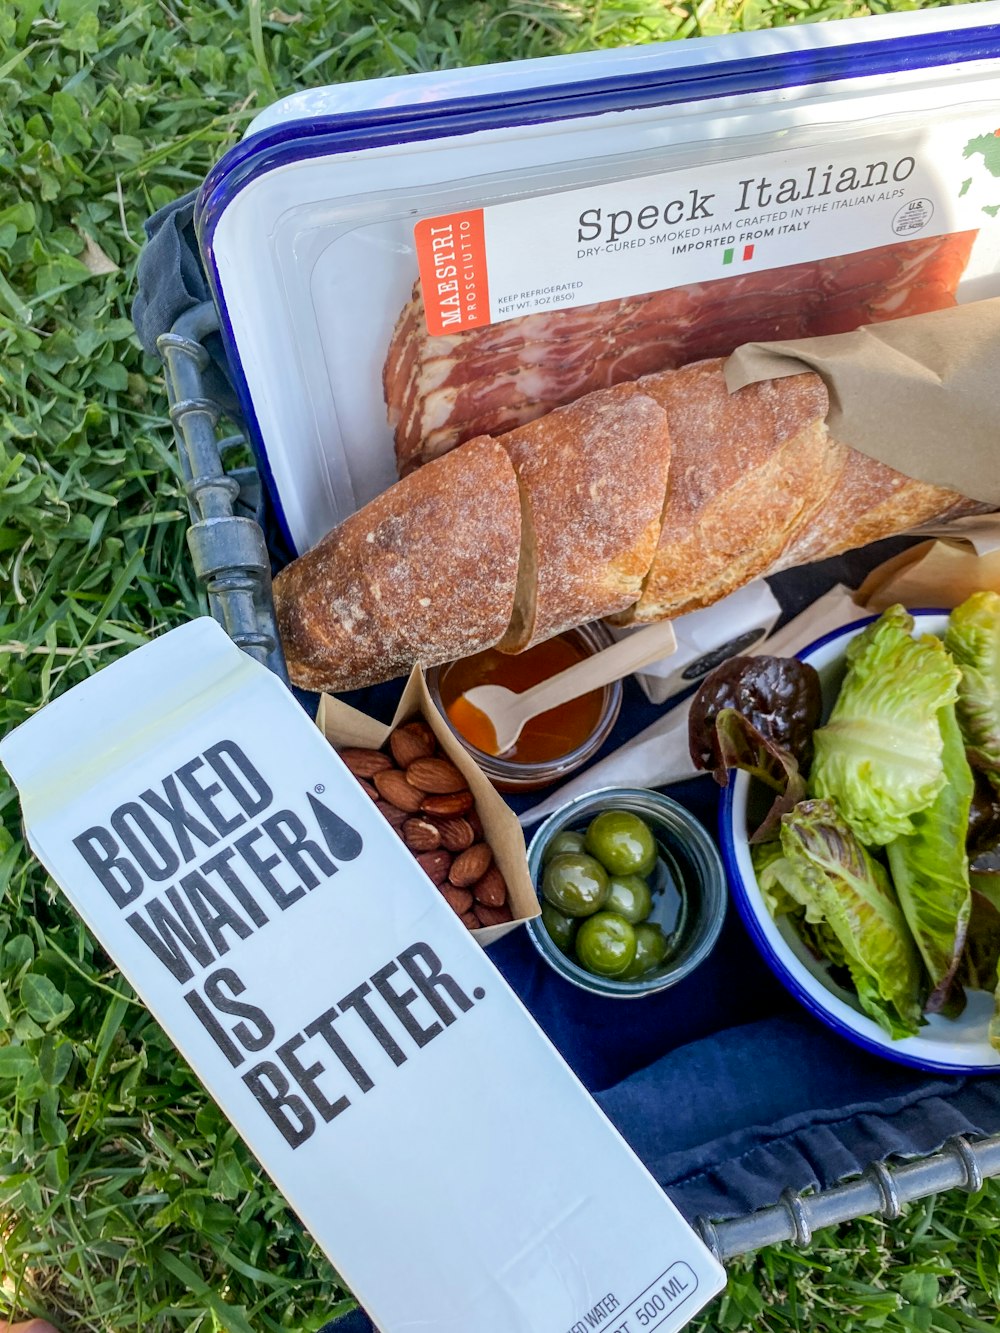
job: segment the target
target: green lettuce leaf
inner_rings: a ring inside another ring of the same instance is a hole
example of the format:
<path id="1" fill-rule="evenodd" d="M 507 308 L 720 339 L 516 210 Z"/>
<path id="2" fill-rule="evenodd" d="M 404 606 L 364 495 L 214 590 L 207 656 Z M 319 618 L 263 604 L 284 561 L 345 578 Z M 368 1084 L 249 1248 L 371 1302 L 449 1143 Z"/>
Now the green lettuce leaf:
<path id="1" fill-rule="evenodd" d="M 970 873 L 971 895 L 971 912 L 965 947 L 958 975 L 960 982 L 971 989 L 994 991 L 994 1014 L 989 1027 L 989 1042 L 995 1049 L 1000 1050 L 1000 872 L 978 872 L 973 869 Z"/>
<path id="2" fill-rule="evenodd" d="M 1000 789 L 1000 595 L 992 591 L 976 592 L 952 611 L 944 640 L 945 646 L 961 670 L 958 698 L 958 718 L 971 764 L 984 772 L 991 783 Z"/>
<path id="3" fill-rule="evenodd" d="M 823 921 L 811 922 L 801 908 L 795 924 L 805 945 L 817 958 L 826 960 L 836 969 L 849 972 L 846 955 L 833 930 Z"/>
<path id="4" fill-rule="evenodd" d="M 751 846 L 751 855 L 759 888 L 770 915 L 776 920 L 783 915 L 796 912 L 799 908 L 801 900 L 801 890 L 797 893 L 789 888 L 786 882 L 790 876 L 790 868 L 779 842 L 775 841 Z"/>
<path id="5" fill-rule="evenodd" d="M 919 957 L 885 868 L 871 857 L 831 800 L 824 799 L 804 801 L 782 819 L 781 846 L 794 878 L 783 881 L 794 897 L 800 892 L 806 899 L 807 920 L 824 922 L 836 938 L 863 1010 L 895 1039 L 916 1034 L 922 1022 L 921 1004 L 924 981 Z"/>
<path id="6" fill-rule="evenodd" d="M 802 940 L 815 957 L 826 960 L 843 969 L 846 965 L 844 953 L 833 932 L 821 918 L 810 919 L 811 897 L 806 887 L 799 882 L 779 842 L 774 841 L 751 846 L 751 854 L 759 887 L 770 915 L 776 920 L 782 916 L 788 916 Z"/>
<path id="7" fill-rule="evenodd" d="M 963 985 L 973 989 L 993 991 L 996 986 L 1000 964 L 1000 873 L 970 871 L 971 909 L 965 945 L 958 975 Z"/>
<path id="8" fill-rule="evenodd" d="M 965 844 L 974 784 L 953 704 L 939 710 L 938 720 L 944 744 L 942 757 L 946 780 L 931 806 L 912 816 L 913 832 L 890 842 L 886 850 L 893 883 L 908 925 L 931 978 L 932 989 L 926 1007 L 929 1012 L 940 1012 L 948 1001 L 964 945 L 970 911 L 969 867 Z"/>
<path id="9" fill-rule="evenodd" d="M 814 734 L 815 753 L 808 786 L 810 796 L 833 798 L 843 816 L 865 846 L 881 846 L 914 831 L 913 816 L 931 805 L 947 781 L 942 760 L 943 742 L 937 713 L 956 699 L 960 673 L 937 637 L 911 638 L 914 621 L 901 606 L 893 606 L 851 641 L 846 652 L 848 670 L 827 725 Z"/>

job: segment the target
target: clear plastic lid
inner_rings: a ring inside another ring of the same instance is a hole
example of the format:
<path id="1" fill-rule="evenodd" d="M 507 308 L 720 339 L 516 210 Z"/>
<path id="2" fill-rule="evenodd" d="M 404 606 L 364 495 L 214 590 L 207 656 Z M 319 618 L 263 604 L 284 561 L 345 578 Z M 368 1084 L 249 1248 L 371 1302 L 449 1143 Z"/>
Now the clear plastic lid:
<path id="1" fill-rule="evenodd" d="M 747 339 L 828 332 L 1000 292 L 1000 1 L 977 5 L 384 80 L 296 94 L 264 112 L 206 180 L 199 203 L 199 233 L 237 386 L 279 520 L 296 551 L 303 551 L 407 469 L 483 429 L 494 433 L 599 385 L 706 355 L 722 355 Z"/>

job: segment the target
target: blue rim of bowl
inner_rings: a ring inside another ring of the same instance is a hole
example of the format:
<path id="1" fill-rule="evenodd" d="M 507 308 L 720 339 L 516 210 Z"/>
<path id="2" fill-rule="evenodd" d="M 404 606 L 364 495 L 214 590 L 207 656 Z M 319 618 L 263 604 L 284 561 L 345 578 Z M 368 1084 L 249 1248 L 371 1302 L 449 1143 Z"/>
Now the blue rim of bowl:
<path id="1" fill-rule="evenodd" d="M 793 654 L 795 658 L 802 660 L 808 655 L 816 652 L 834 640 L 843 636 L 849 632 L 857 632 L 880 618 L 881 612 L 868 615 L 831 630 Z M 908 614 L 914 617 L 921 616 L 939 615 L 949 616 L 951 608 L 935 607 L 920 607 L 918 608 L 906 608 Z"/>
<path id="2" fill-rule="evenodd" d="M 615 999 L 636 999 L 668 990 L 691 974 L 709 957 L 719 938 L 726 917 L 726 868 L 718 848 L 705 827 L 689 810 L 674 799 L 655 789 L 628 787 L 604 787 L 578 795 L 553 812 L 536 828 L 528 848 L 529 869 L 533 848 L 547 831 L 551 832 L 570 808 L 589 804 L 597 798 L 653 798 L 664 805 L 685 827 L 707 861 L 716 865 L 720 873 L 720 909 L 713 918 L 704 939 L 685 967 L 653 984 L 653 977 L 645 984 L 640 977 L 634 982 L 625 982 L 591 973 L 559 951 L 550 939 L 539 915 L 526 922 L 529 937 L 536 950 L 552 970 L 565 981 L 593 995 Z M 539 904 L 543 902 L 541 891 L 532 878 Z"/>
<path id="3" fill-rule="evenodd" d="M 720 849 L 731 895 L 744 926 L 770 969 L 797 1001 L 822 1023 L 867 1052 L 906 1066 L 954 1076 L 1000 1074 L 1000 1066 L 968 1065 L 953 1064 L 909 1054 L 872 1040 L 822 1007 L 787 968 L 762 931 L 753 908 L 736 859 L 732 838 L 735 783 L 732 773 L 720 799 L 718 828 Z M 801 659 L 849 632 L 856 632 L 878 619 L 878 615 L 870 615 L 830 631 L 793 655 Z M 949 608 L 919 608 L 909 612 L 913 615 L 948 615 Z"/>

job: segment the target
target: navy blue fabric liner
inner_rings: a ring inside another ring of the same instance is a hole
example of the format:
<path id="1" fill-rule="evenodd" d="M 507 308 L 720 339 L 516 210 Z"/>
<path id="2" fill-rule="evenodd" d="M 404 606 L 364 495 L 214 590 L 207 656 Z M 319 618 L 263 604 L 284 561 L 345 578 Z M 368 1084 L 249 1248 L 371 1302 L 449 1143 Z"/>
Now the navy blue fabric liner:
<path id="1" fill-rule="evenodd" d="M 925 1075 L 860 1051 L 802 1011 L 763 963 L 733 909 L 710 960 L 680 985 L 662 994 L 628 1002 L 590 996 L 566 983 L 542 962 L 524 931 L 515 931 L 489 949 L 490 957 L 618 1128 L 686 1216 L 731 1217 L 774 1203 L 785 1188 L 827 1187 L 885 1157 L 932 1152 L 953 1134 L 1000 1133 L 1000 1078 Z M 151 219 L 139 271 L 140 292 L 133 316 L 147 350 L 178 315 L 209 295 L 196 253 L 189 198 Z M 787 619 L 837 582 L 856 586 L 867 570 L 907 544 L 896 540 L 772 579 Z M 648 704 L 632 680 L 627 682 L 623 712 L 601 756 L 653 721 L 661 710 Z M 717 795 L 710 778 L 672 786 L 669 791 L 714 831 Z M 401 687 L 397 682 L 344 696 L 347 701 L 384 720 L 391 719 Z M 332 1333 L 364 1333 L 372 1327 L 360 1311 L 327 1326 Z M 227 403 L 233 402 L 218 346 L 211 349 Z M 536 798 L 510 798 L 516 809 L 526 808 Z M 306 708 L 316 701 L 296 692 Z"/>
<path id="2" fill-rule="evenodd" d="M 193 216 L 197 190 L 156 212 L 144 225 L 147 239 L 137 267 L 138 292 L 132 308 L 132 318 L 144 350 L 151 355 L 157 355 L 156 338 L 171 329 L 178 318 L 192 308 L 209 300 L 211 296 L 194 237 Z M 237 399 L 229 375 L 219 334 L 212 334 L 205 344 L 212 362 L 202 373 L 207 395 L 219 404 L 229 419 L 240 425 L 242 419 Z"/>

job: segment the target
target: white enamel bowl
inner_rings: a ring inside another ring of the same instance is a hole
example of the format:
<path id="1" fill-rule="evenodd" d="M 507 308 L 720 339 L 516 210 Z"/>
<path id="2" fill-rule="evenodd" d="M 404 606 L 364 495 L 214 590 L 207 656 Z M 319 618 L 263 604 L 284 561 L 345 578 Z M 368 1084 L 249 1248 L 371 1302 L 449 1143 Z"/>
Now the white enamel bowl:
<path id="1" fill-rule="evenodd" d="M 747 806 L 751 785 L 750 776 L 741 771 L 731 775 L 720 806 L 720 844 L 732 895 L 745 925 L 768 965 L 794 996 L 818 1019 L 863 1049 L 909 1066 L 949 1074 L 969 1074 L 1000 1070 L 1000 1054 L 989 1045 L 987 1030 L 993 1011 L 992 994 L 969 990 L 966 1010 L 956 1021 L 932 1014 L 918 1036 L 894 1041 L 877 1023 L 862 1012 L 854 996 L 831 980 L 827 964 L 813 957 L 787 918 L 772 919 L 755 878 L 747 834 Z M 796 655 L 816 668 L 820 676 L 825 709 L 829 708 L 844 675 L 844 653 L 848 642 L 876 617 L 868 617 L 823 637 Z M 915 611 L 916 632 L 942 634 L 947 624 L 947 612 Z"/>

